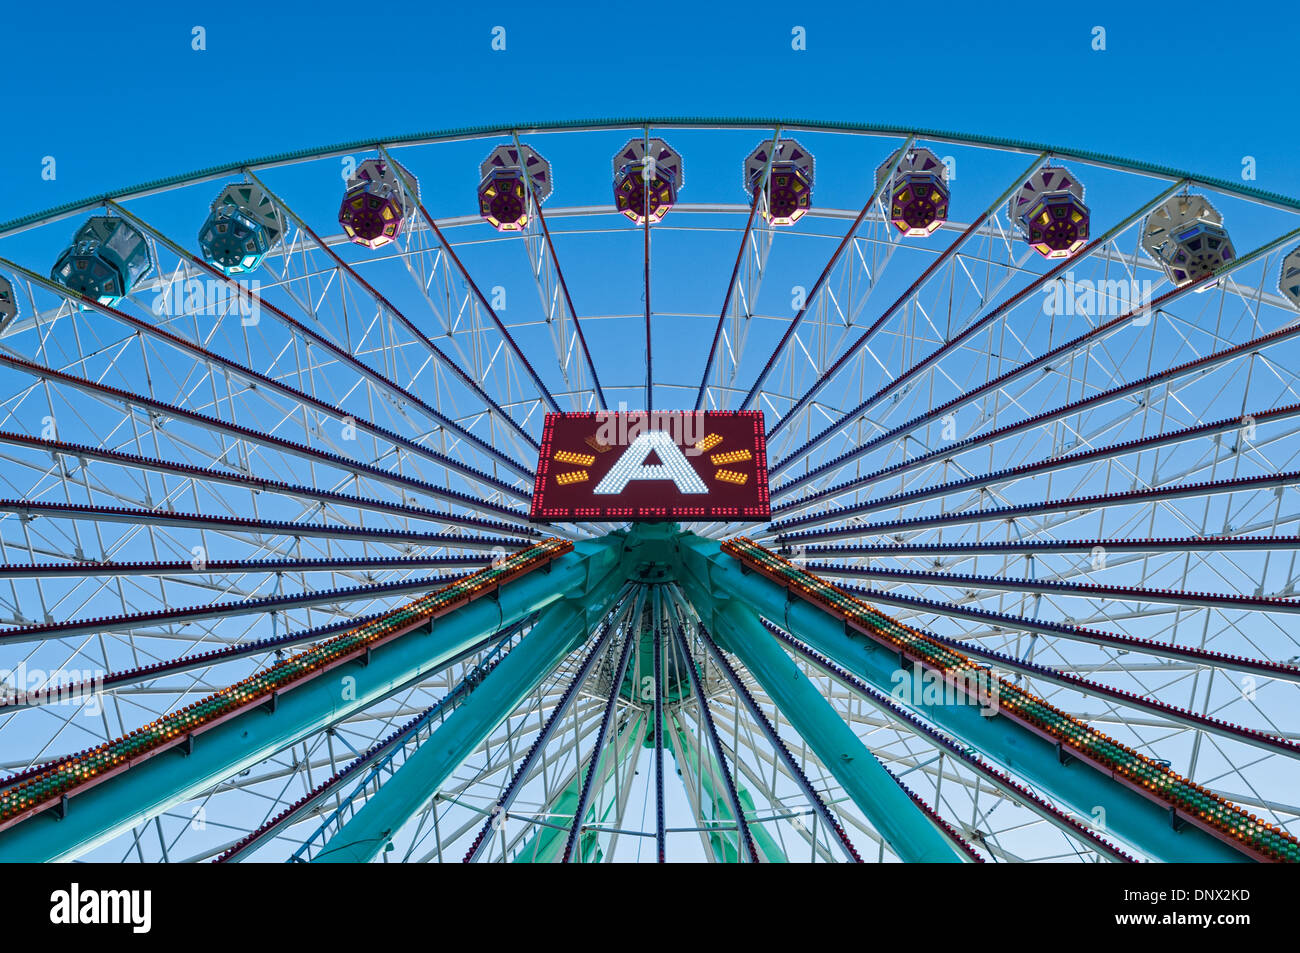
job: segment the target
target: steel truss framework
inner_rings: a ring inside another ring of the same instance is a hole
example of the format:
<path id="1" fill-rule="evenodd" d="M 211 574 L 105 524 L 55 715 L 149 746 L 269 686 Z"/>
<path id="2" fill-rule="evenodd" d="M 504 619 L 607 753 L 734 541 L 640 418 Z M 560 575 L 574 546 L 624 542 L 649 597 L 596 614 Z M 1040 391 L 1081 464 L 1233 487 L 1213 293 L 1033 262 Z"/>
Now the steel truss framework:
<path id="1" fill-rule="evenodd" d="M 530 526 L 527 512 L 544 412 L 633 406 L 764 410 L 773 478 L 771 524 L 684 526 L 698 544 L 746 535 L 1282 831 L 1300 833 L 1295 610 L 1300 525 L 1296 310 L 1275 289 L 1280 260 L 1300 241 L 1300 202 L 1220 181 L 1078 151 L 919 130 L 760 120 L 638 120 L 453 130 L 233 163 L 0 224 L 0 273 L 11 278 L 22 312 L 0 331 L 0 691 L 0 794 L 43 764 L 112 741 L 553 536 L 579 547 L 554 564 L 587 566 L 562 589 L 527 576 L 502 585 L 520 604 L 468 622 L 468 607 L 428 626 L 435 648 L 377 647 L 346 705 L 319 686 L 285 692 L 260 748 L 237 751 L 197 735 L 190 755 L 171 754 L 0 832 L 0 855 L 139 860 L 898 860 L 1108 860 L 1226 857 L 1219 842 L 1172 817 L 1156 832 L 1138 804 L 1011 757 L 1006 745 L 858 667 L 853 648 L 800 631 L 757 591 L 744 607 L 667 555 L 659 578 L 624 559 L 607 574 L 590 569 L 621 536 L 600 525 Z M 79 218 L 108 209 L 146 234 L 156 266 L 152 277 L 112 307 L 76 299 L 44 276 Z M 204 263 L 193 237 L 213 191 L 239 176 L 261 183 L 285 214 L 289 231 L 258 272 L 235 282 Z M 1223 214 L 1239 256 L 1212 279 L 1175 289 L 1138 247 L 1144 216 L 1183 190 L 1208 195 Z M 387 154 L 420 181 L 422 199 L 398 242 L 371 253 L 336 235 L 339 160 Z M 1066 163 L 1088 182 L 1094 237 L 1068 262 L 1042 261 L 1006 220 L 1006 198 L 1047 163 Z M 927 240 L 897 237 L 869 171 L 911 143 L 954 160 L 952 220 Z M 479 160 L 496 145 L 525 142 L 552 160 L 559 190 L 517 233 L 496 233 L 469 211 Z M 689 185 L 663 222 L 633 226 L 609 205 L 608 154 L 631 137 L 665 136 L 692 167 Z M 790 228 L 768 223 L 764 195 L 737 192 L 741 161 L 757 141 L 794 135 L 818 157 L 813 209 Z M 152 806 L 126 808 L 131 775 L 173 778 Z M 837 754 L 854 745 L 871 752 L 848 774 Z M 1150 291 L 1150 309 L 1121 293 L 1134 284 Z"/>

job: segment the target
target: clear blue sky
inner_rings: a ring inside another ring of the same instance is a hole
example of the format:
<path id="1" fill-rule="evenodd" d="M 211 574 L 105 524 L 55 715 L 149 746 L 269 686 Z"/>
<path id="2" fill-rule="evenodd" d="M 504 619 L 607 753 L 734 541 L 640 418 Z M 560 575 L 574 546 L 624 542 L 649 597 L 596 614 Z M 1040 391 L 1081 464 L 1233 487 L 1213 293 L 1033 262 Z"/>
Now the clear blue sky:
<path id="1" fill-rule="evenodd" d="M 225 161 L 363 137 L 491 122 L 635 115 L 744 115 L 885 122 L 1023 138 L 1154 161 L 1207 175 L 1238 178 L 1245 154 L 1257 157 L 1259 187 L 1300 195 L 1300 142 L 1291 105 L 1300 15 L 1290 3 L 1239 8 L 1194 0 L 1181 6 L 1132 3 L 937 3 L 909 6 L 906 20 L 881 5 L 802 3 L 651 4 L 387 3 L 292 2 L 257 4 L 9 4 L 4 15 L 0 220 L 112 188 Z M 58 161 L 56 181 L 41 181 L 41 159 L 50 154 Z M 491 51 L 491 29 L 506 27 L 507 51 Z M 806 27 L 807 51 L 791 50 L 791 28 Z M 207 51 L 191 50 L 191 28 L 207 30 Z M 1093 26 L 1106 28 L 1107 51 L 1091 50 Z M 1169 10 L 1183 11 L 1175 27 Z"/>

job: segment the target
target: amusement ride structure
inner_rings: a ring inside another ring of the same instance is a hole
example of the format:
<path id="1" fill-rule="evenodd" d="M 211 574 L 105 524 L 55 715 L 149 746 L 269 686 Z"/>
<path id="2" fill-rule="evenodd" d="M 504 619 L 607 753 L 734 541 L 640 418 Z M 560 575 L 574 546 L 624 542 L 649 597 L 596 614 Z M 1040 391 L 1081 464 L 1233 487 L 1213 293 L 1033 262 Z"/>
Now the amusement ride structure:
<path id="1" fill-rule="evenodd" d="M 464 129 L 353 143 L 213 167 L 0 224 L 0 860 L 388 862 L 813 861 L 1300 861 L 1300 642 L 1292 621 L 1300 611 L 1300 201 L 1234 183 L 1077 150 L 915 129 L 772 120 L 636 119 Z"/>

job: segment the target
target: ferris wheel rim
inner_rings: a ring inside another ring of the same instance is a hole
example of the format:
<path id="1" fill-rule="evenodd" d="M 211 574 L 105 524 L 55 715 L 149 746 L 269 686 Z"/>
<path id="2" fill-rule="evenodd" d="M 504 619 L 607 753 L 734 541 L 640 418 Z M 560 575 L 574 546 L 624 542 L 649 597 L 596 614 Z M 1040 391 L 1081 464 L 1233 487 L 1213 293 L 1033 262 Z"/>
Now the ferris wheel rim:
<path id="1" fill-rule="evenodd" d="M 403 148 L 522 134 L 608 131 L 633 127 L 668 129 L 722 129 L 841 134 L 924 140 L 1022 154 L 1045 154 L 1049 157 L 1184 183 L 1189 187 L 1203 187 L 1250 201 L 1289 211 L 1300 211 L 1300 198 L 1148 161 L 1008 137 L 991 136 L 893 124 L 763 117 L 703 117 L 663 116 L 560 120 L 476 125 L 353 140 L 226 163 L 103 192 L 0 222 L 0 239 L 117 201 L 127 201 L 251 170 L 260 170 L 349 154 L 364 149 Z"/>

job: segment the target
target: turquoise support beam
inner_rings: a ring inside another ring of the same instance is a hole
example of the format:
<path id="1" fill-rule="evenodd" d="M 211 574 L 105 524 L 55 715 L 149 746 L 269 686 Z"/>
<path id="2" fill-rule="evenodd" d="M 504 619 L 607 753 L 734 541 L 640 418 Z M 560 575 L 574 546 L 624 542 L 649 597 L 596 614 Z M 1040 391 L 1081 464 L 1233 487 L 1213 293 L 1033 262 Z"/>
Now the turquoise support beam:
<path id="1" fill-rule="evenodd" d="M 611 724 L 616 724 L 618 715 L 617 709 L 634 647 L 641 639 L 645 598 L 645 587 L 638 587 L 636 598 L 624 631 L 624 643 L 613 671 L 610 690 L 602 714 L 602 718 L 593 743 L 593 752 L 583 776 L 576 804 L 571 813 L 572 820 L 566 835 L 560 862 L 567 863 L 572 861 L 575 850 L 581 850 L 585 842 L 582 826 L 592 799 L 599 789 L 602 761 Z"/>
<path id="2" fill-rule="evenodd" d="M 750 862 L 759 862 L 759 852 L 739 798 L 739 794 L 719 738 L 699 671 L 687 640 L 681 617 L 671 598 L 666 602 L 671 612 L 673 631 L 677 647 L 685 664 L 692 693 L 695 699 L 701 735 L 706 739 L 711 756 L 711 762 L 716 768 L 728 802 L 728 813 L 737 826 L 736 842 L 738 854 Z M 675 716 L 674 720 L 681 732 L 680 722 Z M 710 789 L 710 797 L 715 793 Z"/>
<path id="3" fill-rule="evenodd" d="M 591 587 L 576 588 L 567 594 L 573 598 L 561 600 L 546 608 L 528 633 L 481 683 L 405 761 L 400 767 L 333 836 L 315 856 L 313 863 L 368 863 L 382 852 L 395 833 L 424 807 L 449 776 L 583 639 L 611 607 L 623 578 L 612 572 Z"/>
<path id="4" fill-rule="evenodd" d="M 373 649 L 368 664 L 351 663 L 291 688 L 278 697 L 275 709 L 252 708 L 196 736 L 192 753 L 164 752 L 70 798 L 65 818 L 48 811 L 0 832 L 0 862 L 68 861 L 253 765 L 299 741 L 440 670 L 447 662 L 492 634 L 518 622 L 560 599 L 565 590 L 581 590 L 619 565 L 622 555 L 622 540 L 610 539 L 579 543 L 574 552 L 509 583 L 494 597 L 477 600 L 457 609 L 429 625 Z"/>
<path id="5" fill-rule="evenodd" d="M 899 857 L 906 862 L 961 862 L 960 856 L 931 820 L 919 809 L 777 641 L 763 627 L 757 616 L 730 600 L 715 607 L 715 626 L 727 638 L 727 646 L 754 676 L 793 727 Z M 706 597 L 693 598 L 698 612 Z"/>
<path id="6" fill-rule="evenodd" d="M 1193 825 L 1174 829 L 1167 810 L 1085 763 L 1062 758 L 1056 746 L 1000 713 L 985 715 L 982 708 L 967 704 L 925 704 L 915 698 L 909 706 L 950 734 L 978 749 L 983 756 L 1047 791 L 1057 800 L 1085 816 L 1100 819 L 1105 829 L 1156 859 L 1171 862 L 1246 862 L 1248 857 Z M 899 655 L 866 638 L 847 634 L 842 621 L 789 593 L 785 588 L 756 573 L 743 571 L 740 562 L 721 552 L 717 542 L 685 533 L 677 542 L 685 577 L 695 590 L 719 599 L 733 599 L 761 614 L 881 692 L 891 694 L 899 667 Z"/>
<path id="7" fill-rule="evenodd" d="M 711 761 L 697 761 L 700 757 L 698 750 L 693 751 L 687 740 L 687 734 L 676 715 L 668 716 L 672 728 L 666 732 L 667 749 L 676 766 L 675 770 L 694 812 L 697 824 L 702 830 L 701 835 L 714 861 L 721 863 L 739 863 L 738 830 L 733 812 L 725 798 L 717 796 L 709 772 Z"/>
<path id="8" fill-rule="evenodd" d="M 767 822 L 761 821 L 751 821 L 751 827 L 753 834 L 765 861 L 769 863 L 788 863 L 789 860 L 783 848 L 769 831 Z M 745 787 L 738 787 L 738 796 L 740 800 L 742 809 L 749 817 L 756 817 L 758 812 L 753 798 Z"/>
<path id="9" fill-rule="evenodd" d="M 584 659 L 558 702 L 551 710 L 524 758 L 515 767 L 508 784 L 493 806 L 493 817 L 486 818 L 479 834 L 464 858 L 465 863 L 475 862 L 494 845 L 492 835 L 497 812 L 506 818 L 514 800 L 539 763 L 545 764 L 544 750 L 562 726 L 565 714 L 571 710 L 580 690 L 589 677 L 619 626 L 626 617 L 629 609 L 629 602 L 625 597 L 617 610 L 609 615 L 601 626 L 599 635 L 587 649 Z"/>
<path id="10" fill-rule="evenodd" d="M 539 826 L 538 830 L 521 847 L 514 859 L 514 863 L 550 863 L 559 861 L 566 846 L 568 826 Z M 613 743 L 619 746 L 617 763 L 613 758 L 605 759 L 599 767 L 600 779 L 597 785 L 601 789 L 608 787 L 615 774 L 625 769 L 628 758 L 639 752 L 641 739 L 645 730 L 644 715 L 636 714 L 617 733 Z M 544 808 L 547 817 L 575 816 L 581 800 L 581 790 L 591 759 L 598 754 L 594 752 L 584 759 L 567 785 Z M 598 847 L 598 834 L 589 830 L 581 836 L 581 861 L 590 863 Z M 617 805 L 609 803 L 599 820 L 606 820 Z M 590 807 L 582 823 L 594 823 L 597 819 Z"/>
<path id="11" fill-rule="evenodd" d="M 736 823 L 728 792 L 718 790 L 714 775 L 720 775 L 715 757 L 704 748 L 697 746 L 692 733 L 687 730 L 678 716 L 674 715 L 673 722 L 686 764 L 680 765 L 687 783 L 694 774 L 698 763 L 701 788 L 713 810 L 713 819 L 728 823 Z M 786 857 L 775 839 L 766 828 L 766 824 L 750 822 L 751 833 L 763 858 L 769 862 L 786 862 Z M 718 831 L 712 835 L 714 841 L 727 851 L 727 860 L 737 861 L 737 831 Z M 738 808 L 751 816 L 755 813 L 754 802 L 745 789 L 737 785 Z"/>

